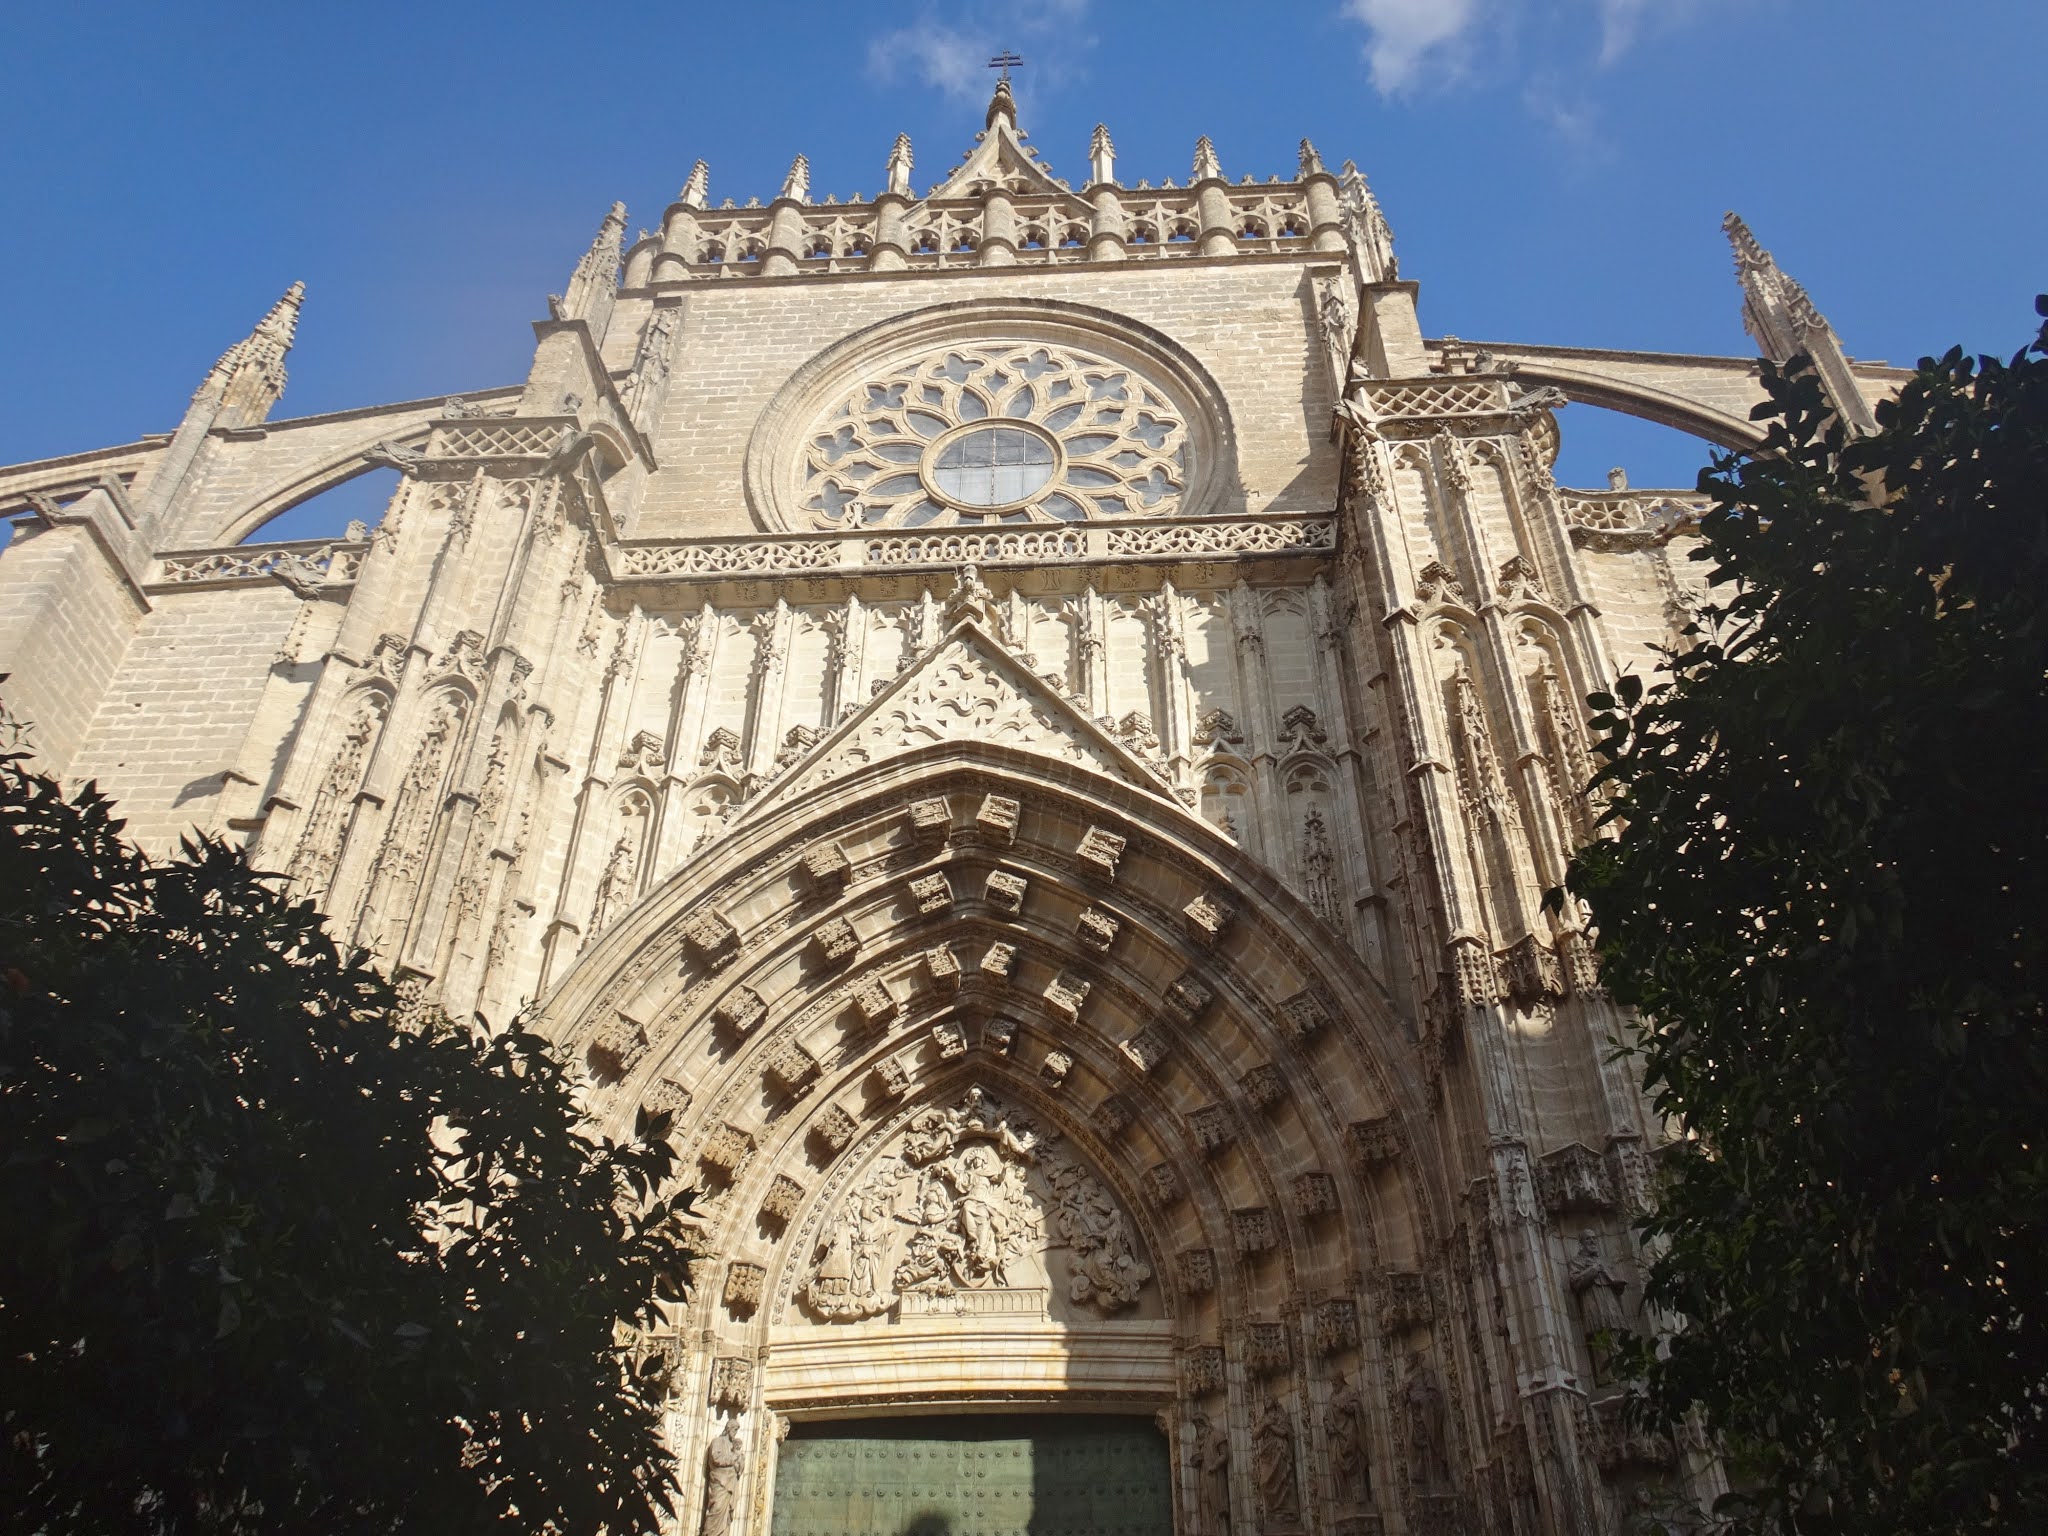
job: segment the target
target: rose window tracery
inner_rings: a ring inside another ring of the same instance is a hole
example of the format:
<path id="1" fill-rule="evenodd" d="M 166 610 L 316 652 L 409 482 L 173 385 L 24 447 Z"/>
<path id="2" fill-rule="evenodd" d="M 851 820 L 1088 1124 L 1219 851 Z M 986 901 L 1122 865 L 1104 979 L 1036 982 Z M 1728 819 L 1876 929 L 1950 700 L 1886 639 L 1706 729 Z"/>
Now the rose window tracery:
<path id="1" fill-rule="evenodd" d="M 1188 484 L 1187 423 L 1162 392 L 1129 366 L 1056 344 L 957 346 L 860 383 L 820 420 L 805 442 L 801 505 L 817 526 L 835 528 L 1078 521 L 1129 516 L 1167 516 L 1177 511 Z"/>

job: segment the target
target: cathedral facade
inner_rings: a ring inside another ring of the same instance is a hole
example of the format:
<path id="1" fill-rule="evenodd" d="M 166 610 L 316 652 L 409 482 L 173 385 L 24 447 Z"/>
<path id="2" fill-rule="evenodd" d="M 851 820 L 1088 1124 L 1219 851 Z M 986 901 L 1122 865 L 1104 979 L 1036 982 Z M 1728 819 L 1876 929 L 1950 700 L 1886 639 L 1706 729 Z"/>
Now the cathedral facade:
<path id="1" fill-rule="evenodd" d="M 1660 1132 L 1611 1042 L 1621 1028 L 1574 916 L 1542 905 L 1597 818 L 1584 698 L 1673 639 L 1699 594 L 1691 493 L 1560 489 L 1550 474 L 1567 399 L 1632 411 L 1736 448 L 1757 442 L 1758 360 L 1428 339 L 1367 182 L 1306 144 L 1286 178 L 1231 180 L 1205 138 L 1185 181 L 1125 182 L 1100 128 L 1081 184 L 1054 178 L 1001 86 L 967 156 L 921 197 L 900 139 L 875 197 L 813 199 L 802 157 L 769 203 L 713 203 L 701 162 L 655 231 L 630 242 L 616 206 L 537 330 L 529 376 L 496 391 L 273 421 L 301 296 L 296 287 L 207 376 L 174 434 L 0 471 L 15 535 L 0 562 L 0 672 L 49 769 L 108 789 L 147 846 L 197 826 L 238 837 L 422 1001 L 495 1027 L 524 1012 L 584 1066 L 601 1116 L 665 1107 L 703 1198 L 691 1298 L 644 1347 L 664 1360 L 692 1533 L 1163 1531 L 1200 1536 L 1605 1532 L 1722 1486 L 1709 1449 L 1634 1432 L 1617 1416 L 1600 1330 L 1641 1322 L 1631 1220 L 1648 1199 Z M 1846 358 L 1811 303 L 1730 216 L 1749 329 L 1766 357 L 1814 352 L 1839 409 L 1862 420 L 1898 376 Z M 403 473 L 381 523 L 309 543 L 251 539 L 275 515 L 375 465 Z"/>

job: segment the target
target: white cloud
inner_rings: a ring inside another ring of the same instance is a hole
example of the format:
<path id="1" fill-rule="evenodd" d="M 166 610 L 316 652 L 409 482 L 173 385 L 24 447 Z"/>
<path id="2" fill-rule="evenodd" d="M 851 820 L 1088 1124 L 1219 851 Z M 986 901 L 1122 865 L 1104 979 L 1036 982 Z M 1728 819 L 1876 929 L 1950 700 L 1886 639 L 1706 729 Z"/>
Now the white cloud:
<path id="1" fill-rule="evenodd" d="M 1705 0 L 1343 0 L 1340 14 L 1363 25 L 1368 35 L 1366 51 L 1373 85 L 1384 96 L 1399 96 L 1475 77 L 1496 83 L 1541 70 L 1583 72 L 1589 60 L 1599 70 L 1621 61 L 1646 32 L 1687 22 L 1705 7 Z M 1597 47 L 1587 33 L 1597 29 Z"/>
<path id="2" fill-rule="evenodd" d="M 1462 40 L 1478 14 L 1476 0 L 1345 0 L 1343 14 L 1363 24 L 1371 35 L 1366 51 L 1375 88 L 1385 95 L 1401 94 L 1421 82 L 1426 69 L 1454 77 L 1462 68 Z"/>
<path id="3" fill-rule="evenodd" d="M 1065 55 L 1092 46 L 1094 39 L 1079 28 L 1086 18 L 1092 0 L 1017 0 L 999 9 L 976 5 L 955 24 L 927 11 L 917 22 L 880 34 L 869 43 L 867 63 L 871 77 L 888 84 L 907 77 L 961 99 L 981 100 L 990 92 L 993 79 L 987 60 L 1011 46 L 1033 56 L 1030 62 L 1051 67 L 1039 72 L 1058 76 Z M 1043 48 L 1053 49 L 1050 58 L 1039 53 Z"/>
<path id="4" fill-rule="evenodd" d="M 891 83 L 907 71 L 920 82 L 958 97 L 974 98 L 986 93 L 988 76 L 986 62 L 992 53 L 984 38 L 929 21 L 886 33 L 871 41 L 867 58 L 872 75 Z"/>
<path id="5" fill-rule="evenodd" d="M 1599 0 L 1601 42 L 1598 63 L 1603 68 L 1617 62 L 1635 41 L 1644 20 L 1645 14 L 1651 7 L 1651 0 Z M 1681 6 L 1667 4 L 1666 11 L 1677 11 Z"/>

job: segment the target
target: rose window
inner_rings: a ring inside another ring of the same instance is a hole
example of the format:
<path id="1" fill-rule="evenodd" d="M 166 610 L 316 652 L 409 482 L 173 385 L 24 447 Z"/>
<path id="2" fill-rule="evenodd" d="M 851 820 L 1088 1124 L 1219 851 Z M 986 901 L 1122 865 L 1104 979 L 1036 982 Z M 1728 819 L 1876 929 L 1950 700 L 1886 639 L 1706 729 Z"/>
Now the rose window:
<path id="1" fill-rule="evenodd" d="M 1057 346 L 1029 345 L 955 348 L 860 384 L 807 439 L 802 504 L 818 525 L 835 528 L 1072 521 L 1121 516 L 1165 516 L 1175 511 L 1187 485 L 1186 424 L 1161 393 L 1127 366 Z"/>

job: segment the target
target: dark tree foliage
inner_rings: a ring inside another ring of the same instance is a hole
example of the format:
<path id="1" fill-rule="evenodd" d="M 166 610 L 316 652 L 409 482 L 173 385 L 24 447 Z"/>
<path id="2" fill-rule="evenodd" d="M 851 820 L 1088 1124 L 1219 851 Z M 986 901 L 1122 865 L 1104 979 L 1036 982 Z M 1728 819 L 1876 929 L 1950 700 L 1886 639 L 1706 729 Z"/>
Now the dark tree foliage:
<path id="1" fill-rule="evenodd" d="M 1685 651 L 1667 657 L 1651 687 L 1623 677 L 1614 697 L 1594 696 L 1615 834 L 1578 855 L 1568 885 L 1592 907 L 1607 986 L 1646 1018 L 1638 1043 L 1655 1103 L 1680 1134 L 1665 1154 L 1659 1210 L 1646 1221 L 1650 1302 L 1679 1325 L 1667 1340 L 1634 1344 L 1648 1410 L 1668 1423 L 1697 1408 L 1728 1445 L 1745 1493 L 1729 1505 L 1742 1528 L 1867 1534 L 2048 1529 L 2048 1037 L 2043 1020 L 2044 942 L 2048 942 L 2048 330 L 2008 363 L 1951 353 L 1923 363 L 1870 439 L 1846 439 L 1803 360 L 1768 381 L 1768 443 L 1701 476 L 1716 505 L 1701 523 L 1716 597 Z"/>
<path id="2" fill-rule="evenodd" d="M 69 800 L 16 749 L 0 749 L 0 1429 L 0 1528 L 26 1532 L 432 1531 L 649 1529 L 675 1484 L 657 1435 L 656 1388 L 634 1376 L 622 1339 L 684 1262 L 665 1117 L 641 1115 L 634 1139 L 616 1144 L 585 1131 L 561 1064 L 534 1035 L 514 1029 L 482 1043 L 441 1021 L 408 1020 L 385 980 L 336 948 L 310 905 L 293 903 L 227 845 L 199 840 L 165 863 L 139 856 L 93 787 Z"/>

